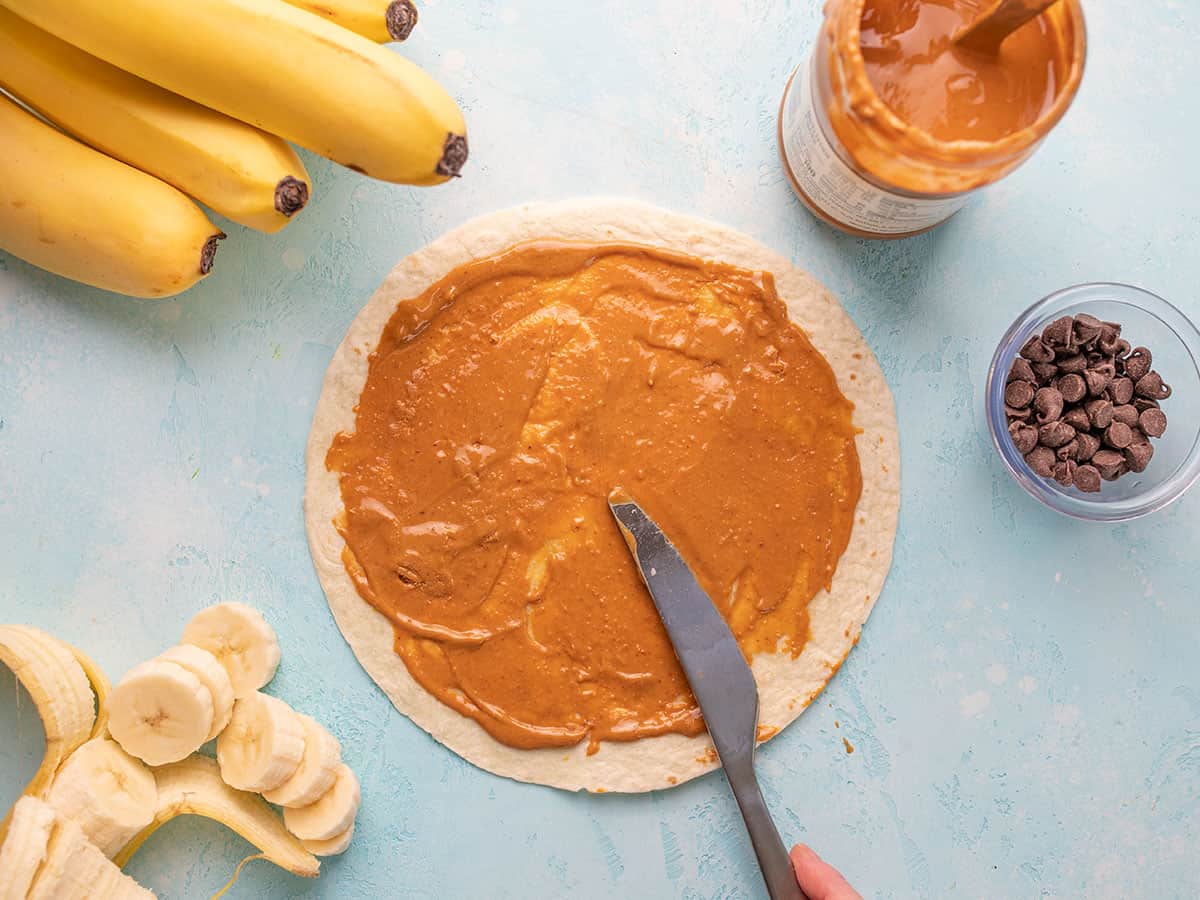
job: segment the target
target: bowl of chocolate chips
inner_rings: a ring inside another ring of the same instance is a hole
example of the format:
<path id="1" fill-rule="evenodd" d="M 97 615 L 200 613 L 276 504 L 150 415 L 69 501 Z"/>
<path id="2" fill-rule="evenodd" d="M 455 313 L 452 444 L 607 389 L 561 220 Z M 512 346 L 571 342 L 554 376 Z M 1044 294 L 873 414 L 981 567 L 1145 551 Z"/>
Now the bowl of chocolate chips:
<path id="1" fill-rule="evenodd" d="M 1036 303 L 1018 318 L 1000 342 L 987 377 L 987 415 L 992 439 L 1007 469 L 1028 493 L 1051 508 L 1078 519 L 1105 522 L 1127 521 L 1159 510 L 1180 497 L 1200 476 L 1200 333 L 1182 312 L 1160 297 L 1136 287 L 1112 283 L 1093 283 L 1069 287 Z"/>

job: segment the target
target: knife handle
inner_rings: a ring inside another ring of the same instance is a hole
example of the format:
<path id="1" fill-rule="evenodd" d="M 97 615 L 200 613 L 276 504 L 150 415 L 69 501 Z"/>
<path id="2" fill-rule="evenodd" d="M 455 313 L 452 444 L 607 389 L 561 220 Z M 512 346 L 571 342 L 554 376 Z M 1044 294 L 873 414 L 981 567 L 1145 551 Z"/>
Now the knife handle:
<path id="1" fill-rule="evenodd" d="M 726 766 L 726 773 L 746 826 L 771 900 L 809 900 L 799 885 L 786 848 L 779 835 L 763 797 L 752 764 L 746 768 L 737 767 L 732 771 Z"/>

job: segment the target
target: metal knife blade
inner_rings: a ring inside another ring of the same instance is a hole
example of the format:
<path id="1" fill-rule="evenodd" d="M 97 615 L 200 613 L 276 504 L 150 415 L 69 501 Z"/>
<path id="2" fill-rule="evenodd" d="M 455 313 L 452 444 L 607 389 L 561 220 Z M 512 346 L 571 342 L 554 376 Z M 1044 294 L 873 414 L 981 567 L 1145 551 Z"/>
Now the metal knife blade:
<path id="1" fill-rule="evenodd" d="M 754 773 L 753 756 L 757 738 L 758 696 L 753 675 L 731 630 L 672 543 L 640 506 L 620 488 L 609 496 L 609 505 L 659 613 L 703 715 L 711 737 L 746 824 L 771 900 L 807 900 L 796 880 L 787 853 L 766 807 Z"/>

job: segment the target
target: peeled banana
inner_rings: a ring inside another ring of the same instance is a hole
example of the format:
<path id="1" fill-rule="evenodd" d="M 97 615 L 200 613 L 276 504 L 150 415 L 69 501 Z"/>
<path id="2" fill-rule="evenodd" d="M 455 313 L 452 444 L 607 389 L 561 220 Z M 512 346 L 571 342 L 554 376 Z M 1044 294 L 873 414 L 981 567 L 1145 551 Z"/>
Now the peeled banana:
<path id="1" fill-rule="evenodd" d="M 153 894 L 122 873 L 87 837 L 78 825 L 36 797 L 24 796 L 14 806 L 11 831 L 0 847 L 0 900 L 152 900 Z"/>
<path id="2" fill-rule="evenodd" d="M 97 287 L 139 297 L 167 297 L 187 289 L 210 271 L 218 240 L 225 237 L 186 196 L 164 182 L 110 158 L 66 136 L 8 100 L 0 96 L 0 217 L 0 247 L 39 267 Z"/>
<path id="3" fill-rule="evenodd" d="M 154 819 L 157 791 L 154 775 L 143 763 L 125 753 L 117 743 L 104 737 L 86 742 L 69 756 L 55 776 L 45 799 L 63 816 L 76 822 L 89 840 L 108 856 L 114 855 Z"/>
<path id="4" fill-rule="evenodd" d="M 67 132 L 104 153 L 163 180 L 233 221 L 267 232 L 279 231 L 306 204 L 309 195 L 308 176 L 301 161 L 285 141 L 150 83 L 113 66 L 32 25 L 8 10 L 0 8 L 0 86 Z"/>
<path id="5" fill-rule="evenodd" d="M 136 0 L 4 0 L 4 5 L 23 18 L 98 57 L 179 94 L 282 137 L 358 171 L 388 181 L 425 185 L 442 182 L 458 174 L 468 155 L 463 115 L 449 95 L 423 70 L 394 53 L 321 17 L 274 0 L 207 0 L 202 4 Z"/>
<path id="6" fill-rule="evenodd" d="M 197 677 L 208 691 L 212 699 L 214 712 L 213 723 L 204 741 L 211 740 L 219 735 L 229 723 L 234 705 L 234 692 L 228 673 L 215 656 L 203 648 L 188 644 L 183 644 L 164 651 L 157 659 L 177 664 Z"/>
<path id="7" fill-rule="evenodd" d="M 297 875 L 316 878 L 321 864 L 283 826 L 278 817 L 265 802 L 253 794 L 236 790 L 223 781 L 215 761 L 207 757 L 194 755 L 184 760 L 156 769 L 155 774 L 158 785 L 158 806 L 153 822 L 133 839 L 115 858 L 118 865 L 124 865 L 155 829 L 179 815 L 199 815 L 219 821 L 253 844 L 273 863 Z"/>
<path id="8" fill-rule="evenodd" d="M 274 789 L 264 791 L 263 796 L 267 801 L 286 807 L 304 807 L 316 802 L 334 785 L 340 770 L 341 762 L 341 747 L 338 741 L 322 726 L 309 716 L 298 714 L 304 730 L 304 749 L 299 765 L 291 777 Z"/>
<path id="9" fill-rule="evenodd" d="M 410 0 L 317 0 L 284 0 L 290 4 L 316 14 L 376 42 L 403 41 L 409 37 L 418 22 L 418 11 Z"/>

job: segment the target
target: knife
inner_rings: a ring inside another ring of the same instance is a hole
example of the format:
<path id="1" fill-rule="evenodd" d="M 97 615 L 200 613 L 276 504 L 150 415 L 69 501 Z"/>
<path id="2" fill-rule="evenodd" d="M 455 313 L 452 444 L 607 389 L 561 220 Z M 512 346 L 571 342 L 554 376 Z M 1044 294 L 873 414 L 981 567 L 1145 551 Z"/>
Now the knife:
<path id="1" fill-rule="evenodd" d="M 745 823 L 771 900 L 807 900 L 797 881 L 785 847 L 780 838 L 760 790 L 753 765 L 758 719 L 758 694 L 753 676 L 729 627 L 674 546 L 657 525 L 628 494 L 618 488 L 609 495 L 609 505 L 669 635 L 699 706 Z"/>

